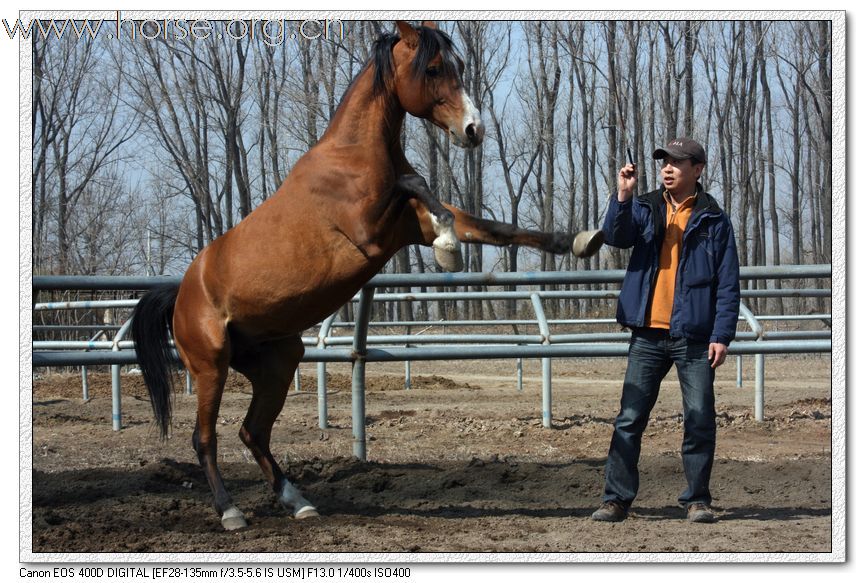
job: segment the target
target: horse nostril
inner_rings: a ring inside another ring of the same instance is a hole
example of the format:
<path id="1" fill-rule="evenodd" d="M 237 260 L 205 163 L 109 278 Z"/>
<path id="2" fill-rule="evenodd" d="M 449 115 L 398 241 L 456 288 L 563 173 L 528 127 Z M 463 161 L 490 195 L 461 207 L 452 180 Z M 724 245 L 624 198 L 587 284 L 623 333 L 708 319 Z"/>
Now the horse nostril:
<path id="1" fill-rule="evenodd" d="M 465 133 L 469 140 L 475 143 L 479 143 L 483 139 L 484 133 L 484 127 L 482 123 L 470 123 L 465 129 Z"/>

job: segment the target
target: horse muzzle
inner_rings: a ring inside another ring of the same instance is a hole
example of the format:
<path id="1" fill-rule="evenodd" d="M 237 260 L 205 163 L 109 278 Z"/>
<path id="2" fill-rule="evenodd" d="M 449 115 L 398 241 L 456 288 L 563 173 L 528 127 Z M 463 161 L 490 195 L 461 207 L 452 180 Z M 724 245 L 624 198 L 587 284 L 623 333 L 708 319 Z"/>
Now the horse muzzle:
<path id="1" fill-rule="evenodd" d="M 461 147 L 466 148 L 473 148 L 479 145 L 483 140 L 485 129 L 479 112 L 464 90 L 462 93 L 462 118 L 456 123 L 451 124 L 449 128 L 449 132 L 452 142 Z"/>
<path id="2" fill-rule="evenodd" d="M 473 122 L 466 126 L 464 133 L 469 143 L 469 147 L 474 147 L 480 144 L 483 140 L 485 132 L 484 124 L 478 120 L 477 122 Z"/>
<path id="3" fill-rule="evenodd" d="M 459 130 L 449 129 L 449 133 L 452 143 L 464 148 L 473 148 L 479 145 L 483 140 L 485 132 L 484 124 L 479 120 L 472 120 Z"/>

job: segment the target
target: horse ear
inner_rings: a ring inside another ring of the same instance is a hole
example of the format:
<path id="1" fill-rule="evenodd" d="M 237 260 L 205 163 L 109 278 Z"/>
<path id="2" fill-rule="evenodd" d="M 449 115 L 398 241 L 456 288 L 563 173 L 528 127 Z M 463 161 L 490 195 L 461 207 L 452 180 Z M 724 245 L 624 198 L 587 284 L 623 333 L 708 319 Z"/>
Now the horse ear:
<path id="1" fill-rule="evenodd" d="M 437 29 L 437 26 L 435 21 L 423 21 L 421 25 L 428 28 L 433 29 Z"/>
<path id="2" fill-rule="evenodd" d="M 418 32 L 412 25 L 405 21 L 395 21 L 401 38 L 408 46 L 413 48 L 417 47 L 419 37 Z"/>

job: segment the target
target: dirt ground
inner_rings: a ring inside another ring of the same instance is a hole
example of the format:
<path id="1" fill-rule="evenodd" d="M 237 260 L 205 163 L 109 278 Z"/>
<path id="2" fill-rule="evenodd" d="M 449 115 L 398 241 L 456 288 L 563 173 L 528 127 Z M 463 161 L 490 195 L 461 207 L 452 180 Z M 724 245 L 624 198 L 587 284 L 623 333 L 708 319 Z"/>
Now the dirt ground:
<path id="1" fill-rule="evenodd" d="M 208 553 L 467 552 L 831 552 L 831 428 L 830 357 L 766 357 L 766 421 L 760 424 L 753 419 L 753 358 L 745 357 L 745 387 L 737 389 L 734 357 L 720 369 L 716 386 L 719 433 L 712 487 L 718 520 L 715 524 L 689 524 L 675 501 L 685 486 L 679 451 L 682 433 L 680 394 L 674 371 L 666 379 L 643 443 L 640 492 L 628 520 L 619 524 L 594 523 L 589 517 L 599 504 L 603 483 L 603 467 L 624 373 L 625 359 L 554 360 L 553 429 L 541 427 L 540 362 L 526 360 L 523 392 L 516 391 L 515 361 L 413 362 L 413 389 L 404 391 L 402 364 L 368 364 L 367 418 L 368 462 L 352 459 L 349 365 L 328 365 L 329 429 L 318 429 L 315 364 L 303 364 L 301 391 L 292 390 L 273 432 L 273 451 L 291 478 L 321 511 L 321 518 L 295 521 L 279 506 L 237 434 L 250 399 L 250 388 L 242 378 L 232 375 L 221 407 L 219 461 L 229 490 L 250 523 L 244 531 L 224 532 L 211 506 L 209 489 L 190 446 L 196 398 L 177 394 L 172 438 L 160 441 L 140 376 L 123 376 L 123 431 L 112 432 L 109 375 L 90 374 L 91 400 L 82 402 L 80 376 L 41 375 L 33 383 L 32 549 L 33 553 L 132 552 Z"/>

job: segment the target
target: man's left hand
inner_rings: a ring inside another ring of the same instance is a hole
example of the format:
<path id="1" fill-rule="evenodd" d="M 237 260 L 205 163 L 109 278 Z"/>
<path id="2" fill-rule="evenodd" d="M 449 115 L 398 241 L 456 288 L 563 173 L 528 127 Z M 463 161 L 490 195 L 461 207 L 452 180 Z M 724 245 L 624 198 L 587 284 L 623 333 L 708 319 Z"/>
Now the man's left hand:
<path id="1" fill-rule="evenodd" d="M 711 368 L 716 368 L 725 362 L 727 351 L 727 346 L 721 343 L 709 343 L 708 358 L 711 363 Z"/>

